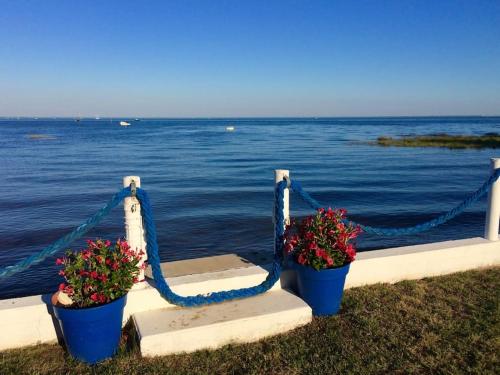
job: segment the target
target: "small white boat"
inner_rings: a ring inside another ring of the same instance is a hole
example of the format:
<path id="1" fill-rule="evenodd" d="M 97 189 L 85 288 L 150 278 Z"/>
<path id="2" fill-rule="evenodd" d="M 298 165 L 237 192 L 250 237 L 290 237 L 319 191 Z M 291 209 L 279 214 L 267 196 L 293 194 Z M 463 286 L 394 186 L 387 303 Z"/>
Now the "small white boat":
<path id="1" fill-rule="evenodd" d="M 120 121 L 120 126 L 130 126 L 130 123 L 129 123 L 125 121 Z"/>
<path id="2" fill-rule="evenodd" d="M 233 126 L 227 126 L 226 128 L 226 132 L 227 131 L 231 132 L 235 130 L 235 127 Z"/>

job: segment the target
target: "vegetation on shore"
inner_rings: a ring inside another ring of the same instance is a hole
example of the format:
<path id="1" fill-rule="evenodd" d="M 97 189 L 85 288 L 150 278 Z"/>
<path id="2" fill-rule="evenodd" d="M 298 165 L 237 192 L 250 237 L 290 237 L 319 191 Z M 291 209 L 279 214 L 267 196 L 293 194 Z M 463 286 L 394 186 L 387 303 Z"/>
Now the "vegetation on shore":
<path id="1" fill-rule="evenodd" d="M 83 374 L 92 373 L 115 374 L 295 374 L 432 374 L 494 374 L 500 367 L 500 268 L 496 267 L 413 281 L 406 281 L 395 284 L 382 284 L 346 290 L 340 315 L 329 318 L 315 318 L 311 324 L 288 333 L 250 344 L 226 346 L 218 350 L 154 358 L 141 358 L 131 329 L 125 330 L 123 342 L 118 356 L 93 367 L 87 366 L 71 359 L 59 345 L 42 345 L 20 349 L 0 352 L 0 374 Z"/>
<path id="2" fill-rule="evenodd" d="M 500 134 L 496 133 L 487 133 L 483 135 L 476 136 L 468 135 L 449 135 L 444 133 L 421 136 L 406 136 L 398 138 L 395 138 L 383 136 L 377 138 L 376 144 L 382 146 L 411 147 L 442 147 L 452 149 L 473 149 L 496 148 L 500 148 Z"/>

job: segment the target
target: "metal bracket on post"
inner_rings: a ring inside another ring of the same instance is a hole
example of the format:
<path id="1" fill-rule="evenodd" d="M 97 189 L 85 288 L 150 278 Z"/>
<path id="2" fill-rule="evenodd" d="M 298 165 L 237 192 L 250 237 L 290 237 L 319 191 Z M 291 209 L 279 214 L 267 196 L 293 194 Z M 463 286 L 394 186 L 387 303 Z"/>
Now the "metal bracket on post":
<path id="1" fill-rule="evenodd" d="M 287 183 L 287 184 L 286 188 L 289 189 L 291 185 L 291 180 L 289 176 L 288 175 L 284 175 L 283 177 L 283 181 L 284 179 Z"/>
<path id="2" fill-rule="evenodd" d="M 131 190 L 131 197 L 136 197 L 137 190 L 135 189 L 137 189 L 135 180 L 131 180 L 130 186 Z"/>

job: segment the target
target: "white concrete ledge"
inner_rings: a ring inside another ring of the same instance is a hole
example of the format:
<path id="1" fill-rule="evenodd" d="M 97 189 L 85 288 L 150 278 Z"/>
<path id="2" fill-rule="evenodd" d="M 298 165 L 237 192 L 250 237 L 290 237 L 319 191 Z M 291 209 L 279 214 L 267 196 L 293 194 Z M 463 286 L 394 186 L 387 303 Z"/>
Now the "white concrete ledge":
<path id="1" fill-rule="evenodd" d="M 186 309 L 177 308 L 173 309 L 161 309 L 134 314 L 134 320 L 140 341 L 141 352 L 142 356 L 155 356 L 186 352 L 191 352 L 202 349 L 217 348 L 230 343 L 246 343 L 256 341 L 265 337 L 282 333 L 306 324 L 312 320 L 312 312 L 310 307 L 302 300 L 290 292 L 283 290 L 276 290 L 245 299 L 224 302 L 219 304 Z"/>
<path id="2" fill-rule="evenodd" d="M 37 295 L 28 297 L 0 300 L 0 345 L 1 350 L 43 343 L 56 342 L 60 336 L 58 322 L 53 316 L 53 310 L 50 301 L 50 295 Z M 171 278 L 167 278 L 167 282 L 175 293 L 182 295 L 193 295 L 254 286 L 262 282 L 267 277 L 267 271 L 259 266 L 252 266 L 242 268 L 208 273 L 188 275 Z M 128 295 L 124 315 L 124 324 L 133 313 L 163 308 L 171 308 L 176 306 L 168 303 L 160 294 L 154 286 L 154 281 L 146 281 L 138 288 L 133 288 Z M 281 286 L 277 282 L 271 290 L 279 290 Z"/>
<path id="3" fill-rule="evenodd" d="M 355 287 L 377 283 L 392 283 L 403 280 L 419 279 L 427 277 L 442 275 L 478 268 L 492 266 L 500 264 L 500 242 L 487 240 L 483 238 L 471 238 L 460 240 L 450 241 L 371 251 L 358 253 L 356 261 L 352 263 L 346 281 L 345 288 Z"/>
<path id="4" fill-rule="evenodd" d="M 168 284 L 175 293 L 185 296 L 201 294 L 208 294 L 206 293 L 249 287 L 260 284 L 266 277 L 268 273 L 265 269 L 259 266 L 247 267 L 216 272 L 188 275 L 171 278 L 167 278 Z M 144 288 L 130 291 L 128 297 L 124 315 L 124 322 L 134 313 L 162 308 L 171 308 L 176 306 L 169 303 L 161 296 L 158 290 L 154 286 L 155 284 L 153 280 L 147 282 Z M 271 290 L 276 290 L 280 289 L 279 283 L 276 283 Z"/>
<path id="5" fill-rule="evenodd" d="M 393 283 L 401 280 L 422 278 L 489 266 L 500 265 L 500 241 L 493 242 L 482 238 L 472 238 L 470 239 L 388 249 L 359 253 L 357 259 L 352 265 L 346 281 L 346 288 L 385 282 Z M 57 325 L 51 314 L 50 295 L 28 297 L 0 300 L 0 350 L 4 350 L 33 344 L 53 342 L 57 340 Z M 267 271 L 258 266 L 246 267 L 221 271 L 168 278 L 169 284 L 177 294 L 190 295 L 258 285 L 267 276 Z M 145 282 L 141 288 L 136 288 L 129 293 L 125 314 L 125 319 L 136 312 L 173 307 L 161 297 L 156 289 Z M 287 271 L 282 275 L 281 285 L 276 284 L 272 290 L 293 286 L 293 272 Z"/>

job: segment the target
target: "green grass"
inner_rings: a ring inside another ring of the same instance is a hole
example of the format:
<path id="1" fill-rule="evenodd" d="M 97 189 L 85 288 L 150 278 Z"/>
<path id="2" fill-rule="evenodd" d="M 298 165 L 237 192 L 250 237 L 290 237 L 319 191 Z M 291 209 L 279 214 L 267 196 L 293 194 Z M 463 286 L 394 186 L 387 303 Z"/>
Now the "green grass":
<path id="1" fill-rule="evenodd" d="M 413 147 L 440 147 L 452 149 L 473 149 L 496 148 L 500 148 L 500 135 L 496 133 L 487 133 L 480 136 L 475 136 L 439 134 L 431 135 L 395 138 L 389 137 L 380 137 L 373 143 L 382 146 Z"/>
<path id="2" fill-rule="evenodd" d="M 415 281 L 405 281 L 393 285 L 382 284 L 346 290 L 340 314 L 336 317 L 315 319 L 312 323 L 289 333 L 250 344 L 226 346 L 216 351 L 200 351 L 196 353 L 155 358 L 141 358 L 131 330 L 127 331 L 118 356 L 92 368 L 72 360 L 58 345 L 41 345 L 0 353 L 0 374 L 70 374 L 91 373 L 116 374 L 313 374 L 455 374 L 459 373 L 492 374 L 500 368 L 499 356 L 500 352 L 500 268 L 492 268 Z"/>

